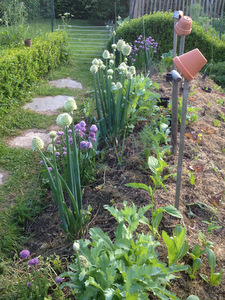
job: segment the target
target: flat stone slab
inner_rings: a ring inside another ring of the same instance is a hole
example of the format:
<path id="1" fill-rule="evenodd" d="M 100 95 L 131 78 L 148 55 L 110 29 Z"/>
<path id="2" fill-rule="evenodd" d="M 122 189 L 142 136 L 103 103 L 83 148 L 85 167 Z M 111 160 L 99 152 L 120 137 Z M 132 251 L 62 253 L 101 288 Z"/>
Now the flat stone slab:
<path id="1" fill-rule="evenodd" d="M 59 130 L 59 127 L 53 126 L 46 130 L 42 130 L 34 129 L 24 130 L 20 136 L 15 137 L 8 141 L 8 145 L 11 147 L 18 147 L 27 148 L 31 148 L 31 142 L 34 136 L 35 137 L 39 137 L 44 141 L 45 147 L 51 143 L 51 139 L 49 135 L 50 131 L 55 130 L 55 131 Z"/>
<path id="2" fill-rule="evenodd" d="M 22 107 L 25 109 L 29 109 L 39 113 L 49 115 L 53 115 L 57 113 L 57 110 L 63 107 L 65 102 L 66 101 L 68 97 L 70 97 L 74 99 L 74 97 L 62 95 L 58 95 L 56 96 L 50 96 L 34 98 L 33 99 L 31 103 L 28 103 L 24 106 Z"/>
<path id="3" fill-rule="evenodd" d="M 1 170 L 0 171 L 0 185 L 3 185 L 8 177 L 8 172 Z"/>
<path id="4" fill-rule="evenodd" d="M 61 79 L 50 81 L 49 82 L 50 85 L 56 87 L 61 88 L 78 89 L 82 89 L 82 87 L 81 83 L 71 79 L 71 78 L 68 77 L 68 78 Z"/>

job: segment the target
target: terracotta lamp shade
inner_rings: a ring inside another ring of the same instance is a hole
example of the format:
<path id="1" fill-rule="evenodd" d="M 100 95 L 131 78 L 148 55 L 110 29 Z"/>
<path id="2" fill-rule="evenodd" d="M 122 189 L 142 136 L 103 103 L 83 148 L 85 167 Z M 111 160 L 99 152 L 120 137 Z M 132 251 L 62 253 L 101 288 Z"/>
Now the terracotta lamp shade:
<path id="1" fill-rule="evenodd" d="M 197 48 L 184 54 L 176 57 L 173 60 L 176 66 L 185 78 L 189 81 L 191 81 L 195 76 L 202 68 L 207 62 L 206 58 L 205 58 L 199 50 Z"/>
<path id="2" fill-rule="evenodd" d="M 182 16 L 175 26 L 175 28 L 174 28 L 177 35 L 182 36 L 180 35 L 185 35 L 185 36 L 190 34 L 191 32 L 192 23 L 192 19 L 188 16 L 184 16 L 183 18 Z"/>

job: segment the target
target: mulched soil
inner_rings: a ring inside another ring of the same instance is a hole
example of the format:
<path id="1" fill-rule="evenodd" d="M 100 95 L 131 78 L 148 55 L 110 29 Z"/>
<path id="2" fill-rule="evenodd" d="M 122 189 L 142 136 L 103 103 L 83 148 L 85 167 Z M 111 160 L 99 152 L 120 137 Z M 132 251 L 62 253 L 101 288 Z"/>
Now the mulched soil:
<path id="1" fill-rule="evenodd" d="M 225 268 L 225 243 L 224 239 L 225 233 L 225 208 L 223 195 L 225 191 L 225 162 L 223 148 L 225 148 L 224 138 L 225 134 L 225 122 L 218 117 L 225 112 L 225 107 L 219 105 L 216 100 L 223 99 L 225 104 L 225 95 L 216 88 L 214 82 L 208 78 L 203 81 L 199 73 L 190 84 L 191 88 L 190 95 L 194 93 L 187 104 L 200 108 L 198 112 L 199 119 L 193 123 L 187 124 L 186 131 L 190 135 L 185 138 L 182 183 L 180 199 L 180 211 L 184 217 L 180 224 L 187 226 L 187 240 L 191 248 L 198 242 L 198 230 L 206 234 L 207 225 L 201 221 L 209 221 L 214 216 L 214 219 L 221 228 L 213 231 L 209 238 L 214 244 L 214 250 L 217 259 L 216 272 Z M 122 208 L 124 200 L 129 204 L 134 203 L 138 207 L 148 204 L 152 201 L 147 192 L 126 187 L 125 183 L 136 182 L 152 185 L 150 177 L 150 171 L 146 166 L 146 162 L 141 155 L 142 149 L 140 138 L 140 131 L 146 122 L 137 125 L 133 134 L 127 137 L 125 143 L 123 164 L 119 167 L 114 149 L 109 149 L 105 155 L 103 163 L 99 166 L 96 176 L 96 181 L 84 189 L 84 206 L 92 205 L 93 211 L 93 217 L 89 227 L 96 226 L 107 232 L 113 238 L 113 233 L 117 225 L 114 219 L 103 206 L 107 204 Z M 59 226 L 60 220 L 50 192 L 45 199 L 49 204 L 44 212 L 32 222 L 28 221 L 26 231 L 33 235 L 29 242 L 29 248 L 33 253 L 45 255 L 56 253 L 62 256 L 72 254 L 72 247 L 67 242 Z M 181 299 L 186 299 L 188 295 L 193 294 L 204 300 L 210 299 L 220 300 L 225 299 L 225 276 L 219 286 L 209 287 L 198 274 L 195 280 L 190 280 L 189 276 L 183 272 L 180 277 L 171 283 L 171 290 L 177 294 Z M 166 180 L 167 192 L 162 189 L 155 190 L 154 199 L 154 208 L 167 205 L 174 205 L 176 183 L 172 176 Z M 162 97 L 168 96 L 171 98 L 171 86 L 162 76 L 155 74 L 152 79 L 160 84 L 160 93 Z M 174 227 L 180 221 L 165 214 L 160 225 L 160 233 L 163 229 L 170 235 Z M 203 266 L 199 269 L 204 274 L 209 275 L 210 269 L 207 262 L 207 257 L 203 256 Z M 161 238 L 162 245 L 158 249 L 161 259 L 166 262 L 167 251 Z M 196 144 L 195 140 L 196 134 L 202 134 L 202 138 L 197 148 L 198 160 L 194 161 Z M 166 160 L 171 167 L 177 164 L 177 156 L 169 155 Z M 195 185 L 191 185 L 187 172 L 194 169 Z M 205 86 L 212 88 L 212 93 L 206 93 L 201 90 Z M 214 126 L 214 119 L 219 119 L 221 124 L 218 128 Z M 183 262 L 191 263 L 187 255 Z M 214 208 L 216 215 L 212 212 Z"/>

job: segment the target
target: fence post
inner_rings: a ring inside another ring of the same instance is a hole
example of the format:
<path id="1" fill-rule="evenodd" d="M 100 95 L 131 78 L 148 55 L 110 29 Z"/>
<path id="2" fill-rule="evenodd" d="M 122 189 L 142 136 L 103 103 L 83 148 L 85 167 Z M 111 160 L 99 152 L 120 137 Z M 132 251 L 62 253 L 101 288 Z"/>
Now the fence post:
<path id="1" fill-rule="evenodd" d="M 55 18 L 54 9 L 54 0 L 51 0 L 51 30 L 53 33 L 54 27 L 54 16 Z"/>

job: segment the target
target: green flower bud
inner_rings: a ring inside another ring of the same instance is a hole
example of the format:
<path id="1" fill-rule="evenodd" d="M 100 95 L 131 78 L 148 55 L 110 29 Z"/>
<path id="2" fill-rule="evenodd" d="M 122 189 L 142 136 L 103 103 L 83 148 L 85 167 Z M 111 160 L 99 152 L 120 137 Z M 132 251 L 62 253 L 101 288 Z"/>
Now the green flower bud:
<path id="1" fill-rule="evenodd" d="M 112 44 L 111 46 L 113 50 L 116 50 L 117 46 L 116 44 Z"/>
<path id="2" fill-rule="evenodd" d="M 113 70 L 112 69 L 108 69 L 107 72 L 108 75 L 113 75 Z"/>
<path id="3" fill-rule="evenodd" d="M 131 46 L 129 44 L 125 44 L 122 48 L 122 52 L 124 56 L 128 56 L 130 54 L 131 50 Z"/>
<path id="4" fill-rule="evenodd" d="M 92 62 L 93 65 L 97 65 L 98 67 L 99 63 L 99 60 L 95 58 Z"/>
<path id="5" fill-rule="evenodd" d="M 103 65 L 103 61 L 100 59 L 97 61 L 99 62 L 99 66 Z"/>
<path id="6" fill-rule="evenodd" d="M 110 54 L 108 50 L 106 50 L 102 53 L 104 54 L 102 55 L 104 59 L 110 59 Z"/>
<path id="7" fill-rule="evenodd" d="M 56 131 L 51 131 L 50 134 L 49 134 L 51 139 L 54 139 L 55 138 L 57 134 Z"/>
<path id="8" fill-rule="evenodd" d="M 95 74 L 96 73 L 98 72 L 98 66 L 94 64 L 94 66 L 93 64 L 90 68 L 91 73 Z"/>
<path id="9" fill-rule="evenodd" d="M 79 251 L 80 250 L 80 246 L 78 242 L 74 242 L 73 245 L 73 250 L 75 251 Z"/>
<path id="10" fill-rule="evenodd" d="M 105 68 L 106 68 L 104 64 L 100 66 L 100 69 L 105 70 Z"/>
<path id="11" fill-rule="evenodd" d="M 64 114 L 60 114 L 57 118 L 56 122 L 58 126 L 62 127 L 62 128 L 70 126 L 70 125 L 72 122 L 72 117 L 67 113 L 62 113 Z"/>
<path id="12" fill-rule="evenodd" d="M 71 97 L 69 97 L 64 104 L 64 109 L 68 112 L 72 112 L 73 110 L 77 110 L 77 106 L 75 100 Z"/>
<path id="13" fill-rule="evenodd" d="M 132 75 L 136 74 L 136 68 L 133 66 L 132 65 L 129 69 L 129 71 L 130 71 Z"/>
<path id="14" fill-rule="evenodd" d="M 112 76 L 110 75 L 108 75 L 108 79 L 111 80 L 112 80 Z"/>
<path id="15" fill-rule="evenodd" d="M 116 35 L 116 31 L 113 31 L 112 35 L 115 36 Z"/>
<path id="16" fill-rule="evenodd" d="M 47 149 L 47 151 L 51 152 L 52 154 L 53 152 L 53 148 L 55 152 L 55 150 L 56 150 L 54 146 L 54 149 L 52 144 L 50 144 Z"/>
<path id="17" fill-rule="evenodd" d="M 118 51 L 122 51 L 123 46 L 125 45 L 125 41 L 121 39 L 117 42 L 117 49 Z"/>
<path id="18" fill-rule="evenodd" d="M 111 59 L 109 62 L 110 65 L 114 65 L 114 60 Z"/>
<path id="19" fill-rule="evenodd" d="M 32 140 L 31 144 L 31 148 L 33 151 L 37 151 L 43 149 L 44 147 L 44 143 L 42 139 L 38 137 L 34 137 Z"/>
<path id="20" fill-rule="evenodd" d="M 85 256 L 81 255 L 79 256 L 81 267 L 86 268 L 89 266 L 89 263 Z"/>

